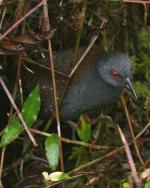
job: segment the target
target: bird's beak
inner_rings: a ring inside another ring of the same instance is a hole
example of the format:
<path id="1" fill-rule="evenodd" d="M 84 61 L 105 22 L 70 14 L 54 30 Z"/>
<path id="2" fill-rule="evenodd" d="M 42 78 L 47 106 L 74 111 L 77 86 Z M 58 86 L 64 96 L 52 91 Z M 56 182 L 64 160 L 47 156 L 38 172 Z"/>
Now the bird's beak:
<path id="1" fill-rule="evenodd" d="M 127 89 L 131 92 L 133 96 L 137 99 L 137 96 L 135 91 L 133 87 L 129 77 L 127 77 L 126 80 L 126 85 Z"/>

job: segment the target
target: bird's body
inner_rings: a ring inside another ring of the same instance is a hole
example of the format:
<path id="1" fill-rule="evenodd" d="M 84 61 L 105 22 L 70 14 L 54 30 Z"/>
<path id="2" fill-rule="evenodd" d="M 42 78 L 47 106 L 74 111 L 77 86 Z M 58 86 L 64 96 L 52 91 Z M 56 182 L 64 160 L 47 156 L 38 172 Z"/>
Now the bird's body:
<path id="1" fill-rule="evenodd" d="M 126 78 L 130 78 L 131 74 L 130 70 L 131 66 L 129 58 L 126 54 L 118 52 L 112 52 L 105 55 L 100 58 L 100 53 L 96 50 L 96 52 L 92 52 L 92 55 L 87 57 L 85 61 L 80 65 L 75 73 L 65 94 L 62 102 L 60 108 L 60 116 L 62 121 L 71 120 L 77 120 L 81 113 L 86 112 L 98 112 L 102 108 L 118 100 L 121 93 L 124 88 L 128 83 L 126 83 Z M 54 109 L 53 97 L 51 77 L 50 71 L 39 67 L 34 65 L 28 67 L 34 72 L 30 73 L 28 70 L 24 69 L 22 73 L 23 87 L 25 92 L 28 93 L 33 89 L 36 84 L 40 85 L 41 96 L 42 100 L 42 106 L 39 118 L 43 119 L 47 119 L 50 115 Z M 71 58 L 71 51 L 66 51 L 62 52 L 56 53 L 55 64 L 56 69 L 61 72 L 68 74 L 71 70 L 71 64 L 70 66 Z M 58 95 L 59 97 L 63 88 L 66 78 L 56 73 L 56 79 Z M 81 50 L 79 56 L 80 56 L 83 50 Z M 114 76 L 114 73 L 119 75 Z"/>
<path id="2" fill-rule="evenodd" d="M 60 110 L 62 118 L 63 119 L 67 120 L 68 118 L 73 119 L 77 119 L 80 115 L 83 112 L 87 112 L 96 111 L 94 112 L 100 111 L 100 109 L 116 101 L 120 95 L 123 88 L 121 86 L 120 88 L 116 90 L 116 88 L 106 83 L 101 77 L 98 70 L 98 61 L 93 61 L 95 62 L 89 62 L 88 61 L 89 65 L 85 64 L 83 64 L 82 69 L 79 68 L 78 72 L 77 72 L 72 81 L 65 96 L 63 100 L 62 105 Z"/>

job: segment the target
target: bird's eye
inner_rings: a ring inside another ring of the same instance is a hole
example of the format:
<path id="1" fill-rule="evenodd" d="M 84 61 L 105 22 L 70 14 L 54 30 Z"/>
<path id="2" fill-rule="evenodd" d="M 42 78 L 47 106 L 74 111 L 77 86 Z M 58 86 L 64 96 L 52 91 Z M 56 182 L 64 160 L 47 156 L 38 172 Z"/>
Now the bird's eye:
<path id="1" fill-rule="evenodd" d="M 115 78 L 120 76 L 120 74 L 118 72 L 114 71 L 112 73 L 112 77 Z"/>

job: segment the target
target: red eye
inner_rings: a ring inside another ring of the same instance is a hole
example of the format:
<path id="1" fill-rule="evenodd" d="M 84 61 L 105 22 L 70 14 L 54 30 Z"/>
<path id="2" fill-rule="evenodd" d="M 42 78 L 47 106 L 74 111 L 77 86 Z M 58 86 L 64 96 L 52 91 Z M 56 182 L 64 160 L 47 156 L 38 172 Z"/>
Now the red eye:
<path id="1" fill-rule="evenodd" d="M 115 71 L 114 71 L 112 73 L 112 77 L 115 77 L 113 78 L 118 77 L 121 75 L 117 72 Z"/>

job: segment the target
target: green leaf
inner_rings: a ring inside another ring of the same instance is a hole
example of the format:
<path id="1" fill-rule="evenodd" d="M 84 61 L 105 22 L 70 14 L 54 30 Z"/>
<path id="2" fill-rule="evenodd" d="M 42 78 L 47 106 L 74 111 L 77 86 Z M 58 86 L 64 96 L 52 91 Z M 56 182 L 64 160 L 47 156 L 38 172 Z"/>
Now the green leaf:
<path id="1" fill-rule="evenodd" d="M 123 183 L 123 188 L 128 188 L 129 186 L 127 182 Z"/>
<path id="2" fill-rule="evenodd" d="M 23 128 L 17 116 L 16 116 L 12 119 L 11 123 L 8 124 L 4 130 L 3 134 L 2 135 L 0 143 L 0 147 L 6 146 L 8 144 L 14 141 L 18 136 L 19 135 L 23 132 L 24 129 Z"/>
<path id="3" fill-rule="evenodd" d="M 22 113 L 25 120 L 28 126 L 31 127 L 33 123 L 36 119 L 39 111 L 40 109 L 40 95 L 39 86 L 37 85 L 32 91 L 29 96 L 26 100 L 23 106 Z M 11 122 L 11 123 L 8 124 L 4 130 L 4 131 L 1 137 L 0 147 L 2 147 L 10 143 L 16 139 L 24 130 L 24 129 L 20 122 L 18 117 L 16 116 L 14 116 Z"/>
<path id="4" fill-rule="evenodd" d="M 25 120 L 28 126 L 31 127 L 33 123 L 34 123 L 37 118 L 38 113 L 40 109 L 40 92 L 38 84 L 32 91 L 26 100 L 23 106 L 22 113 Z"/>
<path id="5" fill-rule="evenodd" d="M 78 135 L 81 140 L 85 142 L 88 142 L 91 137 L 91 125 L 86 121 L 82 115 L 81 114 L 80 118 L 79 122 L 80 120 L 80 126 L 77 130 Z"/>
<path id="6" fill-rule="evenodd" d="M 54 181 L 61 181 L 66 180 L 70 178 L 68 174 L 63 172 L 57 171 L 58 172 L 54 172 L 49 175 L 47 172 L 43 172 L 42 174 L 44 177 L 45 181 L 51 181 L 49 180 Z"/>
<path id="7" fill-rule="evenodd" d="M 144 188 L 150 188 L 150 181 L 148 182 L 144 185 Z"/>
<path id="8" fill-rule="evenodd" d="M 45 139 L 45 144 L 46 156 L 50 165 L 50 167 L 51 167 L 53 171 L 55 171 L 58 165 L 59 159 L 59 139 L 57 135 L 55 134 L 54 134 L 50 136 Z"/>

